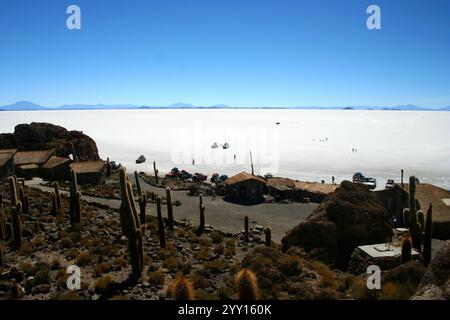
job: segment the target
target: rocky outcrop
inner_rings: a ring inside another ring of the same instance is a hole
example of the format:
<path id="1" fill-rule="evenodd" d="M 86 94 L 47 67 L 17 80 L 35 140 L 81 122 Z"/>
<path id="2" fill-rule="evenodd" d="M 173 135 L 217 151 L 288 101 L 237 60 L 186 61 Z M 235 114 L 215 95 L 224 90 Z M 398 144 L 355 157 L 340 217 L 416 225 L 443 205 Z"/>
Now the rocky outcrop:
<path id="1" fill-rule="evenodd" d="M 93 139 L 79 131 L 69 131 L 60 126 L 47 123 L 32 123 L 30 124 L 20 124 L 15 127 L 14 133 L 10 134 L 0 134 L 0 149 L 5 149 L 16 148 L 23 151 L 38 150 L 45 150 L 55 148 L 56 155 L 62 157 L 66 157 L 74 152 L 80 161 L 95 160 L 99 160 L 98 150 L 95 142 Z"/>
<path id="2" fill-rule="evenodd" d="M 301 246 L 310 254 L 317 254 L 317 258 L 342 270 L 346 270 L 352 253 L 356 246 L 377 243 L 382 243 L 392 237 L 392 227 L 389 220 L 389 215 L 375 194 L 369 191 L 367 187 L 361 184 L 355 184 L 344 180 L 334 193 L 330 194 L 320 206 L 305 220 L 288 233 L 282 240 L 283 250 L 287 250 L 290 246 Z"/>
<path id="3" fill-rule="evenodd" d="M 445 245 L 437 252 L 427 269 L 427 270 L 417 291 L 411 299 L 416 300 L 437 300 L 450 299 L 450 241 L 447 241 Z"/>

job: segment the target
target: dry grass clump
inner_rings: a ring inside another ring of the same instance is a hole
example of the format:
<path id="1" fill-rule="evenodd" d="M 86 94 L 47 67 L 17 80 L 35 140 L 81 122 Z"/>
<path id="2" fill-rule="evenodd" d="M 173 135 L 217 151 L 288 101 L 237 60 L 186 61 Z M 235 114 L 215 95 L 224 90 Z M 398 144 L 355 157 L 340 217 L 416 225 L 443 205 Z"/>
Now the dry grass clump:
<path id="1" fill-rule="evenodd" d="M 92 257 L 89 251 L 85 251 L 81 253 L 76 257 L 76 264 L 81 267 L 89 264 L 92 262 Z"/>
<path id="2" fill-rule="evenodd" d="M 208 249 L 204 248 L 200 249 L 202 250 L 196 251 L 193 254 L 193 256 L 194 258 L 201 261 L 205 261 L 208 260 L 209 256 Z"/>
<path id="3" fill-rule="evenodd" d="M 313 261 L 311 264 L 312 268 L 320 275 L 320 282 L 322 287 L 329 287 L 335 290 L 339 287 L 339 282 L 336 278 L 336 274 L 325 264 L 323 262 L 317 261 Z"/>
<path id="4" fill-rule="evenodd" d="M 164 285 L 165 281 L 165 274 L 159 271 L 148 272 L 148 282 L 153 285 L 157 286 L 158 285 Z"/>
<path id="5" fill-rule="evenodd" d="M 101 262 L 94 267 L 94 272 L 93 276 L 95 277 L 99 277 L 104 274 L 110 272 L 112 268 L 112 265 L 108 262 Z"/>

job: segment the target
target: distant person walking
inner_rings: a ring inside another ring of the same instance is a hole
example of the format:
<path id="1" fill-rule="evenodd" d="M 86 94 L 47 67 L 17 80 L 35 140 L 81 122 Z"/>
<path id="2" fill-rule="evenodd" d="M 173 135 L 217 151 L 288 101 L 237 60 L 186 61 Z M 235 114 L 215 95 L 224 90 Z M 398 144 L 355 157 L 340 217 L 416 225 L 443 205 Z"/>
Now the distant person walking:
<path id="1" fill-rule="evenodd" d="M 335 178 L 336 177 L 332 176 L 332 184 L 336 183 L 335 182 Z"/>

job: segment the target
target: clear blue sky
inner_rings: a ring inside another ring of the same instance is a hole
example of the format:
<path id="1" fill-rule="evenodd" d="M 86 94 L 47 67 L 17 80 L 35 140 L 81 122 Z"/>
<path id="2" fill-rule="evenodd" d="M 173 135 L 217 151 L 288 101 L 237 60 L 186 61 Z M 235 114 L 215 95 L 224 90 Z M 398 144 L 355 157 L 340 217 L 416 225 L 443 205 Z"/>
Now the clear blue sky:
<path id="1" fill-rule="evenodd" d="M 202 105 L 225 104 L 236 106 L 387 106 L 413 104 L 425 107 L 442 107 L 450 105 L 450 1 L 446 0 L 291 0 L 134 0 L 124 1 L 102 0 L 0 0 L 0 106 L 20 100 L 29 100 L 45 106 L 80 103 L 163 105 L 180 102 Z M 66 28 L 66 8 L 71 4 L 80 5 L 82 12 L 82 30 L 72 32 Z M 369 4 L 378 4 L 382 11 L 382 31 L 373 31 L 366 29 L 366 10 Z"/>

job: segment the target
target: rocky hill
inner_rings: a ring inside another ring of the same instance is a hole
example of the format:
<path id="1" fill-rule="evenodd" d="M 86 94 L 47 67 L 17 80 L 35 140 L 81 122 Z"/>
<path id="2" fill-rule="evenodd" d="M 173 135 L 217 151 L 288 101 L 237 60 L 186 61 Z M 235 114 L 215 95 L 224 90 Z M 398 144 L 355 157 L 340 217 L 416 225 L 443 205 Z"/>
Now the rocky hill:
<path id="1" fill-rule="evenodd" d="M 97 145 L 93 139 L 79 131 L 69 131 L 63 127 L 47 123 L 33 123 L 29 124 L 20 124 L 15 127 L 14 133 L 6 133 L 0 134 L 0 149 L 5 149 L 16 148 L 23 151 L 36 150 L 43 150 L 55 148 L 57 156 L 66 157 L 74 151 L 76 156 L 82 161 L 99 159 Z"/>

